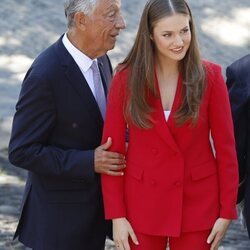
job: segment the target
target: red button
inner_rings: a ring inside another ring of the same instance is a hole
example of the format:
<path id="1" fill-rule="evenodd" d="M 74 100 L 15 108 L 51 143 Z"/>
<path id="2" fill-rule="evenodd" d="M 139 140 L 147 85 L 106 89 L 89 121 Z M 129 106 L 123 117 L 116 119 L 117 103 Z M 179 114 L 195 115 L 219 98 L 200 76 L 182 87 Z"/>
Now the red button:
<path id="1" fill-rule="evenodd" d="M 155 154 L 158 154 L 158 149 L 154 148 L 152 148 L 152 152 Z"/>
<path id="2" fill-rule="evenodd" d="M 150 182 L 152 186 L 155 186 L 157 182 L 155 180 L 151 180 L 151 182 Z"/>

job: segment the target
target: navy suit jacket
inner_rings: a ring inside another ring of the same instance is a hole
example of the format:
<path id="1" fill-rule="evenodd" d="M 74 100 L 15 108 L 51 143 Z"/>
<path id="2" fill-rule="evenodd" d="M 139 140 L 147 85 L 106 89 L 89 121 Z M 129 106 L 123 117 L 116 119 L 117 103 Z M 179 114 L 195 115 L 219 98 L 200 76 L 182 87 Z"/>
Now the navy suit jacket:
<path id="1" fill-rule="evenodd" d="M 229 93 L 231 104 L 234 125 L 236 144 L 237 154 L 239 165 L 240 183 L 238 197 L 238 202 L 245 200 L 245 213 L 248 230 L 250 237 L 250 53 L 248 55 L 236 61 L 228 67 L 226 71 L 227 79 L 227 84 L 229 89 Z"/>
<path id="2" fill-rule="evenodd" d="M 106 232 L 106 224 L 104 220 L 102 199 L 99 175 L 94 172 L 94 149 L 100 145 L 103 126 L 103 120 L 96 101 L 84 77 L 76 63 L 63 45 L 61 37 L 58 41 L 43 52 L 38 56 L 27 73 L 23 82 L 14 118 L 9 150 L 9 160 L 14 165 L 28 170 L 28 175 L 22 208 L 22 212 L 16 234 L 24 244 L 37 250 L 100 249 L 100 242 L 104 243 Z M 112 68 L 107 55 L 97 59 L 106 93 L 112 76 Z M 87 246 L 91 238 L 95 237 L 96 246 Z"/>

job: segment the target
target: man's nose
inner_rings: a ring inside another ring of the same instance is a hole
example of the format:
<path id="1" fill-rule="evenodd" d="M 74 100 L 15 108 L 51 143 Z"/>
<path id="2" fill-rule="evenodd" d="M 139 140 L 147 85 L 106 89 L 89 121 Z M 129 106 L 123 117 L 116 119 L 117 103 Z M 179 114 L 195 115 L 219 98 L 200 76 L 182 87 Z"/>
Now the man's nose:
<path id="1" fill-rule="evenodd" d="M 126 23 L 122 15 L 118 15 L 120 16 L 117 18 L 116 24 L 116 28 L 119 29 L 125 29 L 126 27 Z"/>

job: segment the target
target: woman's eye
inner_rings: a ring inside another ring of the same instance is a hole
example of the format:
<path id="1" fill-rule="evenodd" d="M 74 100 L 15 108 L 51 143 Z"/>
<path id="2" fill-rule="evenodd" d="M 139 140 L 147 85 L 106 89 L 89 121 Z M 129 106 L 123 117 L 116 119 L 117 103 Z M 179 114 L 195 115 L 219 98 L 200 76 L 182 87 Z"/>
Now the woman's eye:
<path id="1" fill-rule="evenodd" d="M 187 33 L 189 30 L 190 29 L 185 29 L 184 28 L 183 33 Z"/>

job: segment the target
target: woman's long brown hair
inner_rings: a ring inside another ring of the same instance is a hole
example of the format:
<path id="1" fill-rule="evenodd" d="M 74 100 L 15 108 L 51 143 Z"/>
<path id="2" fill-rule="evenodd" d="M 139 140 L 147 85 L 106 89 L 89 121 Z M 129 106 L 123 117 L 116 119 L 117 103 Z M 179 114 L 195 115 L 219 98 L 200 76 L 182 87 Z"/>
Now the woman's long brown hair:
<path id="1" fill-rule="evenodd" d="M 182 124 L 189 120 L 194 124 L 197 120 L 201 101 L 205 87 L 205 71 L 200 57 L 193 19 L 190 9 L 186 2 L 183 0 L 149 0 L 144 9 L 140 22 L 134 45 L 126 58 L 120 65 L 119 70 L 128 68 L 129 72 L 128 86 L 129 88 L 130 96 L 129 100 L 125 106 L 125 114 L 136 126 L 143 128 L 150 128 L 152 124 L 150 113 L 153 111 L 147 100 L 149 90 L 155 97 L 157 95 L 155 86 L 154 65 L 154 46 L 153 42 L 150 38 L 155 24 L 161 19 L 176 14 L 183 14 L 190 17 L 189 26 L 190 24 L 191 37 L 192 35 L 190 46 L 184 58 L 179 65 L 179 69 L 183 79 L 183 99 L 181 104 L 174 116 L 178 125 Z"/>

